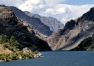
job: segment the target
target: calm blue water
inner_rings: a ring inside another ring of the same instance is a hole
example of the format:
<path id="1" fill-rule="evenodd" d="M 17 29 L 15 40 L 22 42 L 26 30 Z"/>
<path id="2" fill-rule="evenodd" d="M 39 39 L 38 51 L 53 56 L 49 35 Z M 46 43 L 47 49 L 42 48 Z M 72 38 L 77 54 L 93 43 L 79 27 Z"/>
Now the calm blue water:
<path id="1" fill-rule="evenodd" d="M 92 51 L 55 51 L 53 52 L 43 52 L 41 53 L 45 56 L 42 58 L 33 59 L 25 60 L 19 60 L 15 61 L 7 62 L 0 63 L 0 66 L 94 66 L 94 52 Z"/>

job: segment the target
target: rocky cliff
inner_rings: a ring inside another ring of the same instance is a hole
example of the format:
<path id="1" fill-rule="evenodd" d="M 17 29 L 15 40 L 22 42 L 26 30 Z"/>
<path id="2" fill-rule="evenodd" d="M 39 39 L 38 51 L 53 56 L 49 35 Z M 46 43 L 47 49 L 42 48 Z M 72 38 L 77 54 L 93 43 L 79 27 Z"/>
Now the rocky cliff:
<path id="1" fill-rule="evenodd" d="M 15 7 L 11 6 L 9 8 L 14 12 L 16 16 L 25 21 L 31 26 L 38 32 L 44 35 L 48 36 L 52 34 L 52 31 L 50 29 L 50 27 L 49 27 L 43 23 L 41 21 L 39 18 L 31 17 L 29 16 L 19 9 Z"/>
<path id="2" fill-rule="evenodd" d="M 58 30 L 63 28 L 64 26 L 61 22 L 56 19 L 52 17 L 47 17 L 41 16 L 37 14 L 33 14 L 27 11 L 25 11 L 25 15 L 26 14 L 31 17 L 34 17 L 40 19 L 42 23 L 48 26 L 49 26 L 51 31 L 56 32 Z"/>
<path id="3" fill-rule="evenodd" d="M 22 47 L 28 47 L 32 49 L 30 50 L 43 50 L 43 51 L 47 50 L 51 50 L 47 43 L 48 42 L 46 42 L 42 40 L 37 37 L 36 36 L 35 30 L 30 26 L 27 22 L 23 21 L 17 17 L 15 15 L 12 10 L 9 10 L 11 9 L 5 6 L 0 6 L 0 34 L 4 34 L 8 36 L 9 37 L 14 36 L 18 42 L 19 42 Z M 32 17 L 32 21 L 33 20 L 35 21 L 39 19 L 33 19 Z M 41 30 L 43 30 L 42 28 Z M 23 18 L 23 15 L 22 16 Z"/>
<path id="4" fill-rule="evenodd" d="M 84 14 L 80 17 L 74 20 L 71 20 L 67 22 L 64 28 L 65 29 L 62 29 L 55 33 L 50 36 L 47 40 L 49 44 L 50 47 L 54 50 L 70 50 L 74 48 L 79 46 L 81 43 L 82 42 L 83 44 L 82 40 L 83 41 L 89 37 L 92 37 L 92 35 L 94 32 L 94 7 L 92 8 L 88 11 L 88 12 Z M 87 46 L 86 43 L 85 45 Z M 85 50 L 87 50 L 86 48 Z"/>
<path id="5" fill-rule="evenodd" d="M 78 51 L 84 50 L 82 51 L 87 50 L 92 50 L 90 51 L 94 50 L 94 35 L 93 33 L 92 37 L 89 37 L 84 40 L 76 47 L 70 50 L 75 50 L 73 51 L 77 50 L 75 51 L 79 50 Z"/>

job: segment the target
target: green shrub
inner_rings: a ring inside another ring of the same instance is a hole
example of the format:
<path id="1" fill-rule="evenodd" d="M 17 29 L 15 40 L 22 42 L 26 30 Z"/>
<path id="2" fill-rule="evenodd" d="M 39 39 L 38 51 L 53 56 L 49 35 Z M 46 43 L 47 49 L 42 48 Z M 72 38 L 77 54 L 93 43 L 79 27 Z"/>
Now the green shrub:
<path id="1" fill-rule="evenodd" d="M 9 41 L 12 46 L 18 47 L 19 46 L 19 42 L 16 40 L 14 36 L 11 36 L 10 40 Z"/>
<path id="2" fill-rule="evenodd" d="M 3 34 L 1 34 L 0 37 L 0 44 L 6 43 L 9 42 L 8 36 Z"/>
<path id="3" fill-rule="evenodd" d="M 38 54 L 38 51 L 37 50 L 32 53 L 37 54 Z"/>
<path id="4" fill-rule="evenodd" d="M 3 47 L 8 49 L 12 51 L 14 53 L 10 54 L 0 54 L 0 60 L 8 61 L 13 60 L 23 59 L 34 58 L 34 55 L 32 54 L 37 54 L 38 53 L 37 49 L 35 52 L 31 53 L 32 52 L 27 53 L 23 53 L 23 51 L 19 49 L 20 44 L 19 43 L 15 38 L 16 37 L 12 36 L 10 38 L 6 35 L 2 34 L 0 34 L 0 45 L 1 43 Z"/>

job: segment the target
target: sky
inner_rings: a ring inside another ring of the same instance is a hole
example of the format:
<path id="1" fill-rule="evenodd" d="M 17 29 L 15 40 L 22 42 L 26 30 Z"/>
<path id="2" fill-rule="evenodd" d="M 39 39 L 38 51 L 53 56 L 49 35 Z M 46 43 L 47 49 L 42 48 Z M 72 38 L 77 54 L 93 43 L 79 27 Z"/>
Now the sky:
<path id="1" fill-rule="evenodd" d="M 94 0 L 0 0 L 0 4 L 3 4 L 9 6 L 13 6 L 17 7 L 23 11 L 28 11 L 34 14 L 37 14 L 48 17 L 54 17 L 55 18 L 64 24 L 68 21 L 72 19 L 75 19 L 81 16 L 86 12 L 90 10 L 91 7 L 94 7 Z"/>
<path id="2" fill-rule="evenodd" d="M 81 5 L 90 4 L 94 4 L 94 0 L 65 0 L 67 1 L 63 2 L 64 4 L 77 5 Z"/>

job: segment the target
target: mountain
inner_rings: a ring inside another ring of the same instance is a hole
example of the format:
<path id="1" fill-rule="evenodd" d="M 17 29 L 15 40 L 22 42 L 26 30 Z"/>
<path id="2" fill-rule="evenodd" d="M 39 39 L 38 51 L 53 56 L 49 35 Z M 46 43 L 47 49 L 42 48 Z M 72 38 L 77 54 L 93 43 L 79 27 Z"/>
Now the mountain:
<path id="1" fill-rule="evenodd" d="M 84 50 L 82 51 L 87 50 L 94 50 L 94 35 L 93 33 L 92 37 L 89 37 L 84 40 L 76 47 L 70 50 L 75 50 L 73 51 L 77 50 L 81 50 L 79 51 Z"/>
<path id="2" fill-rule="evenodd" d="M 42 23 L 40 19 L 39 18 L 31 17 L 25 14 L 24 12 L 17 8 L 12 6 L 8 7 L 14 12 L 16 16 L 25 21 L 37 31 L 37 32 L 42 34 L 48 36 L 52 34 L 52 32 L 48 26 Z"/>
<path id="3" fill-rule="evenodd" d="M 83 44 L 83 40 L 84 42 L 87 38 L 92 37 L 92 36 L 94 33 L 94 7 L 92 8 L 88 11 L 88 12 L 84 14 L 80 17 L 74 20 L 72 20 L 68 21 L 63 29 L 59 30 L 55 33 L 54 33 L 49 37 L 47 38 L 47 42 L 48 42 L 50 47 L 54 50 L 70 50 L 74 48 L 79 46 L 79 45 Z M 87 48 L 84 50 L 89 50 Z M 86 43 L 85 45 L 87 46 Z M 94 48 L 94 43 L 93 46 Z"/>
<path id="4" fill-rule="evenodd" d="M 41 16 L 37 14 L 33 14 L 27 11 L 25 11 L 25 14 L 29 15 L 28 16 L 37 18 L 41 20 L 41 22 L 48 26 L 49 26 L 51 31 L 55 32 L 59 29 L 61 29 L 65 26 L 63 24 L 56 19 L 52 17 L 47 17 Z"/>
<path id="5" fill-rule="evenodd" d="M 43 50 L 41 51 L 51 50 L 47 43 L 48 42 L 43 41 L 43 40 L 38 38 L 36 35 L 35 31 L 32 26 L 30 26 L 27 22 L 23 21 L 17 17 L 16 16 L 13 11 L 9 8 L 5 6 L 0 6 L 0 36 L 2 34 L 7 35 L 10 39 L 13 35 L 18 42 L 19 42 L 21 47 L 23 48 L 27 47 L 31 48 L 32 52 L 34 50 L 40 50 L 38 51 Z"/>

